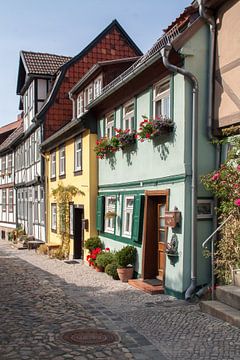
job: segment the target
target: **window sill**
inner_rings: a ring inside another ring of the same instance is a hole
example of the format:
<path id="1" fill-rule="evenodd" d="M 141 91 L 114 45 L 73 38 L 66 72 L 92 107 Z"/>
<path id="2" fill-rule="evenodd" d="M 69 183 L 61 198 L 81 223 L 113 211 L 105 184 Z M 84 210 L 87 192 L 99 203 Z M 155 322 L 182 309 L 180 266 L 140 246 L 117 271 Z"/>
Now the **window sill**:
<path id="1" fill-rule="evenodd" d="M 56 234 L 57 232 L 57 230 L 51 229 L 51 232 Z"/>
<path id="2" fill-rule="evenodd" d="M 59 175 L 59 179 L 65 179 L 66 178 L 66 174 L 61 174 L 63 175 Z"/>
<path id="3" fill-rule="evenodd" d="M 82 175 L 82 170 L 77 170 L 75 171 L 74 172 L 74 176 Z"/>
<path id="4" fill-rule="evenodd" d="M 51 177 L 53 178 L 50 178 L 51 183 L 52 182 L 56 181 L 56 177 Z"/>

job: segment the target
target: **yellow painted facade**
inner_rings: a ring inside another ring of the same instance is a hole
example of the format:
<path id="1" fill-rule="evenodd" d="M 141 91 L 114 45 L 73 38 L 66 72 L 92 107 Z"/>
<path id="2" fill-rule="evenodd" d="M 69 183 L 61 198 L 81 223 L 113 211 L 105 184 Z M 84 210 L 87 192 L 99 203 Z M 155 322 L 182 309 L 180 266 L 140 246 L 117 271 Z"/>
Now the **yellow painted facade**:
<path id="1" fill-rule="evenodd" d="M 83 241 L 92 236 L 96 236 L 96 210 L 97 188 L 97 162 L 96 155 L 93 150 L 95 146 L 97 135 L 95 134 L 91 134 L 89 130 L 86 130 L 82 135 L 82 169 L 81 174 L 76 175 L 74 172 L 74 163 L 75 137 L 65 142 L 65 177 L 61 178 L 59 175 L 59 147 L 56 147 L 56 180 L 52 181 L 50 177 L 51 166 L 50 153 L 45 154 L 46 170 L 46 200 L 47 222 L 46 226 L 47 232 L 47 243 L 54 244 L 61 244 L 61 237 L 59 231 L 59 215 L 57 211 L 57 232 L 52 231 L 51 220 L 51 204 L 56 202 L 52 194 L 52 190 L 58 187 L 59 182 L 61 182 L 63 186 L 72 185 L 77 187 L 82 192 L 71 199 L 74 206 L 83 206 L 84 212 L 83 217 L 88 220 L 88 229 L 83 230 Z M 78 241 L 71 237 L 70 242 L 70 258 L 73 258 L 74 254 L 74 241 Z M 81 220 L 76 218 L 75 221 Z M 61 141 L 61 146 L 64 145 Z"/>

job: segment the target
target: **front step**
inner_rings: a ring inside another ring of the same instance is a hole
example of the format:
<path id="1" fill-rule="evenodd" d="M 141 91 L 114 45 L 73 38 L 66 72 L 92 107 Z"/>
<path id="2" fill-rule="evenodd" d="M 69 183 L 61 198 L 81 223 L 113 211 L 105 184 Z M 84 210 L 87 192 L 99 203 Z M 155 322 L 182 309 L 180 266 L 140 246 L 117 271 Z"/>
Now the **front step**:
<path id="1" fill-rule="evenodd" d="M 231 285 L 226 285 L 228 286 L 220 286 L 216 288 L 216 296 L 217 300 L 234 308 L 238 310 L 240 310 L 240 287 L 235 286 Z"/>
<path id="2" fill-rule="evenodd" d="M 128 280 L 128 284 L 136 288 L 152 295 L 158 294 L 162 294 L 164 293 L 164 289 L 162 285 L 160 285 L 154 286 L 145 282 L 141 279 L 130 279 L 132 280 Z"/>
<path id="3" fill-rule="evenodd" d="M 202 311 L 206 313 L 216 317 L 222 320 L 226 321 L 232 325 L 236 326 L 236 327 L 240 328 L 240 312 L 236 309 L 226 304 L 222 303 L 218 301 L 204 301 L 200 303 L 200 307 Z"/>

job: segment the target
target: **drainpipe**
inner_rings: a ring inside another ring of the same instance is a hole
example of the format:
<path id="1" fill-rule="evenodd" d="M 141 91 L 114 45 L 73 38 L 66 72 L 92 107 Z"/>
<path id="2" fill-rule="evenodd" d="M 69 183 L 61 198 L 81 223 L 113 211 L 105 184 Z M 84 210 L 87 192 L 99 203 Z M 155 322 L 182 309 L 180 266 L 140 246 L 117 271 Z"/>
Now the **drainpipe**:
<path id="1" fill-rule="evenodd" d="M 197 280 L 197 210 L 197 196 L 198 174 L 197 175 L 198 163 L 198 99 L 199 89 L 198 82 L 195 76 L 190 72 L 182 68 L 180 68 L 172 64 L 170 64 L 168 59 L 172 46 L 168 43 L 161 51 L 164 66 L 172 72 L 178 73 L 184 76 L 191 83 L 192 87 L 192 165 L 192 178 L 191 193 L 192 197 L 191 202 L 192 206 L 191 213 L 191 283 L 186 291 L 185 295 L 185 299 L 188 300 L 190 299 L 196 288 Z"/>
<path id="2" fill-rule="evenodd" d="M 209 91 L 208 96 L 208 106 L 207 129 L 207 136 L 210 142 L 214 139 L 213 132 L 213 97 L 214 89 L 213 85 L 214 83 L 214 79 L 213 75 L 214 73 L 215 55 L 216 33 L 216 22 L 214 16 L 210 15 L 207 11 L 204 5 L 204 0 L 198 0 L 199 10 L 200 15 L 210 27 L 210 40 L 209 63 L 209 72 L 208 87 Z M 214 267 L 214 260 L 213 256 L 214 250 L 214 244 L 217 236 L 217 232 L 213 237 L 211 243 L 211 251 L 212 255 L 211 264 L 213 270 Z M 216 144 L 216 168 L 218 168 L 220 163 L 220 144 Z M 217 215 L 214 211 L 213 222 L 213 228 L 216 229 L 218 224 L 217 219 Z M 217 206 L 217 199 L 218 198 L 214 197 L 213 201 L 214 210 Z M 214 286 L 214 273 L 212 269 L 212 277 L 211 281 L 212 283 L 212 287 Z M 214 300 L 214 293 L 212 288 L 212 300 Z"/>

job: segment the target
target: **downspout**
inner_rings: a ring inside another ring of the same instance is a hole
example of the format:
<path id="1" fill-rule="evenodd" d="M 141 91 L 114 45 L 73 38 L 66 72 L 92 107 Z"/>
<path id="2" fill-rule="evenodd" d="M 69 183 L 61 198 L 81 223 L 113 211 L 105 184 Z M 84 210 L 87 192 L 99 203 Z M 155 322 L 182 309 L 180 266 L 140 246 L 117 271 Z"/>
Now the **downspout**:
<path id="1" fill-rule="evenodd" d="M 190 285 L 186 291 L 185 295 L 185 299 L 188 300 L 190 299 L 196 288 L 197 280 L 197 210 L 197 194 L 198 176 L 197 172 L 198 166 L 198 99 L 199 89 L 198 82 L 195 76 L 190 72 L 184 69 L 169 63 L 168 59 L 172 46 L 169 44 L 164 47 L 161 51 L 164 66 L 172 72 L 178 73 L 184 76 L 191 83 L 192 87 L 192 163 L 191 165 L 192 169 L 191 202 L 192 205 L 191 210 L 191 281 Z"/>
<path id="2" fill-rule="evenodd" d="M 208 87 L 209 91 L 208 96 L 208 106 L 207 129 L 207 136 L 210 142 L 214 140 L 213 132 L 213 109 L 214 79 L 213 74 L 214 76 L 215 53 L 216 35 L 216 22 L 214 16 L 210 15 L 207 11 L 204 5 L 204 0 L 198 0 L 199 10 L 200 15 L 205 21 L 209 25 L 210 31 L 210 40 L 209 63 L 209 70 Z M 220 144 L 216 143 L 216 160 L 215 167 L 219 169 L 220 161 Z M 213 270 L 214 267 L 214 260 L 213 256 L 214 250 L 214 245 L 217 235 L 216 233 L 212 238 L 211 245 L 211 251 L 212 255 L 211 264 Z M 218 224 L 217 219 L 217 215 L 214 211 L 213 222 L 213 228 L 216 229 Z M 214 197 L 213 202 L 214 209 L 217 208 L 217 199 L 218 198 Z M 212 269 L 212 277 L 211 282 L 213 288 L 214 284 L 214 274 Z M 214 293 L 212 288 L 212 301 L 214 298 Z"/>

